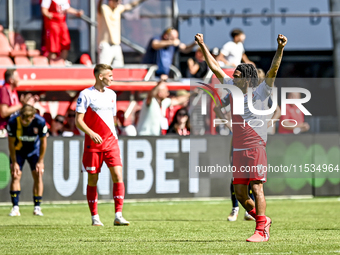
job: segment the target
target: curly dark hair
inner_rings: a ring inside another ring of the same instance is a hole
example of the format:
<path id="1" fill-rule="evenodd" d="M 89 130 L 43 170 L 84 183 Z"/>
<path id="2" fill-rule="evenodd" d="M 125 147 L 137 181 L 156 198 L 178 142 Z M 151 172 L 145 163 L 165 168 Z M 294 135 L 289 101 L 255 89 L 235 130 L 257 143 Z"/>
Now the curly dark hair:
<path id="1" fill-rule="evenodd" d="M 258 74 L 256 69 L 254 65 L 242 63 L 237 66 L 236 69 L 237 70 L 241 72 L 241 78 L 243 78 L 249 81 L 249 86 L 252 87 L 256 87 L 258 84 Z"/>

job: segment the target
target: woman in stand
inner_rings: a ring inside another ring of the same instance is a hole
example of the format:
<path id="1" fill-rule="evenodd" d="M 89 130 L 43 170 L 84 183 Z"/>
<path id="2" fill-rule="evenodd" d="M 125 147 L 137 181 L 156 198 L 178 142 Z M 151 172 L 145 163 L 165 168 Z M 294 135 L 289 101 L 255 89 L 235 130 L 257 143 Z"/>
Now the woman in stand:
<path id="1" fill-rule="evenodd" d="M 181 108 L 176 112 L 173 120 L 167 132 L 167 134 L 176 134 L 180 135 L 185 136 L 190 134 L 190 124 L 188 112 L 186 108 Z"/>

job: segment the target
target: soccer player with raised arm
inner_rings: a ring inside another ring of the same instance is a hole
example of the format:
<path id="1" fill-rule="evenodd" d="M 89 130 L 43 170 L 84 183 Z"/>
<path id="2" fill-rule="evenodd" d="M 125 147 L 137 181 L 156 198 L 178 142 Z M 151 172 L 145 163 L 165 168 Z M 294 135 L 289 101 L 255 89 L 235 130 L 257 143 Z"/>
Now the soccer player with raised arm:
<path id="1" fill-rule="evenodd" d="M 92 218 L 92 226 L 104 226 L 100 220 L 97 209 L 97 203 L 98 195 L 97 190 L 98 174 L 100 173 L 103 162 L 105 162 L 111 173 L 113 183 L 113 198 L 115 202 L 115 216 L 114 225 L 129 225 L 129 222 L 122 217 L 122 212 L 125 190 L 122 173 L 122 164 L 120 154 L 120 150 L 118 146 L 118 139 L 115 128 L 114 121 L 114 116 L 116 116 L 116 103 L 117 97 L 115 92 L 107 88 L 113 80 L 111 65 L 101 64 L 97 64 L 94 69 L 94 75 L 96 79 L 95 85 L 82 91 L 78 97 L 76 111 L 76 126 L 85 133 L 85 138 L 83 158 L 83 171 L 87 171 L 88 175 L 87 196 L 88 203 Z"/>
<path id="2" fill-rule="evenodd" d="M 21 190 L 20 180 L 21 180 L 23 166 L 26 160 L 27 160 L 30 166 L 33 179 L 33 191 L 34 209 L 33 214 L 37 216 L 43 216 L 40 205 L 43 193 L 43 182 L 42 178 L 44 171 L 44 157 L 47 145 L 47 140 L 46 136 L 48 129 L 46 125 L 45 119 L 36 113 L 36 109 L 32 106 L 26 104 L 21 108 L 20 113 L 10 118 L 7 125 L 9 150 L 10 154 L 11 170 L 11 177 L 12 177 L 10 189 L 11 198 L 13 206 L 9 216 L 20 216 L 19 205 L 19 197 Z"/>
<path id="3" fill-rule="evenodd" d="M 230 96 L 231 106 L 232 122 L 236 124 L 232 126 L 233 132 L 233 161 L 236 171 L 233 175 L 234 179 L 233 182 L 237 199 L 249 214 L 255 218 L 256 222 L 256 226 L 254 234 L 246 240 L 249 242 L 263 242 L 268 241 L 270 236 L 269 229 L 272 223 L 270 218 L 265 215 L 266 209 L 266 203 L 263 190 L 263 183 L 266 182 L 266 173 L 261 166 L 267 166 L 267 158 L 265 148 L 267 140 L 267 125 L 248 125 L 248 121 L 253 120 L 261 120 L 256 122 L 258 123 L 262 120 L 265 124 L 267 116 L 261 116 L 253 114 L 249 109 L 247 95 L 248 89 L 252 89 L 252 103 L 255 109 L 260 110 L 265 109 L 266 100 L 270 95 L 282 58 L 284 48 L 287 42 L 287 38 L 279 33 L 277 40 L 278 47 L 270 68 L 264 81 L 256 87 L 258 80 L 256 68 L 251 64 L 241 64 L 237 66 L 233 74 L 234 80 L 226 75 L 217 62 L 210 53 L 204 42 L 203 34 L 196 34 L 195 39 L 202 50 L 207 64 L 220 81 L 222 83 L 236 86 L 244 93 L 244 115 L 239 115 L 233 114 L 233 95 Z M 248 185 L 250 182 L 255 198 L 255 203 L 248 195 Z M 242 167 L 257 167 L 257 171 L 253 172 L 242 172 Z"/>

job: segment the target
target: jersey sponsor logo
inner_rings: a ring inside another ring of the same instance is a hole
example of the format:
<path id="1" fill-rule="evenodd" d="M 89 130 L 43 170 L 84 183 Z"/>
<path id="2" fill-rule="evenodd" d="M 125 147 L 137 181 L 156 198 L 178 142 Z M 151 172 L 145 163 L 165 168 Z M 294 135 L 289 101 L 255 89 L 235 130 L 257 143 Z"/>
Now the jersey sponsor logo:
<path id="1" fill-rule="evenodd" d="M 82 100 L 83 99 L 79 97 L 77 100 L 77 104 L 81 104 Z"/>
<path id="2" fill-rule="evenodd" d="M 92 171 L 96 170 L 96 167 L 86 167 L 86 170 Z"/>
<path id="3" fill-rule="evenodd" d="M 111 110 L 114 108 L 112 107 L 91 107 L 94 112 L 101 110 Z"/>
<path id="4" fill-rule="evenodd" d="M 35 141 L 37 137 L 35 136 L 19 136 L 18 139 L 25 142 L 30 142 Z"/>

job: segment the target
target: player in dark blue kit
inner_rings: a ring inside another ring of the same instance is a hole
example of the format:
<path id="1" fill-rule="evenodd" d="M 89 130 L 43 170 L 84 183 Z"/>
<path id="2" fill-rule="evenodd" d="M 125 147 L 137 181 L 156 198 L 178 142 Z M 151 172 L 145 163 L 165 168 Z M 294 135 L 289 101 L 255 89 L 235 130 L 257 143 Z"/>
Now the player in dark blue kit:
<path id="1" fill-rule="evenodd" d="M 22 168 L 26 159 L 30 166 L 34 183 L 33 188 L 34 210 L 33 214 L 39 216 L 43 216 L 40 206 L 43 193 L 43 182 L 42 178 L 44 170 L 44 157 L 47 145 L 47 140 L 46 136 L 47 132 L 46 120 L 37 114 L 35 108 L 30 105 L 24 105 L 19 114 L 12 117 L 10 119 L 7 126 L 9 150 L 10 151 L 11 173 L 12 180 L 11 181 L 10 191 L 13 207 L 9 215 L 10 216 L 20 216 L 19 207 L 20 183 L 22 172 Z"/>

